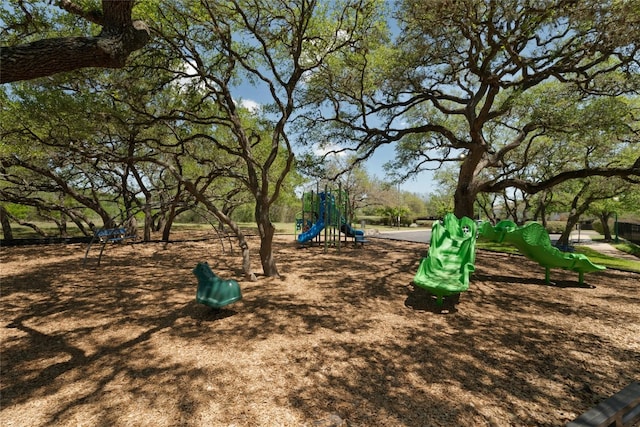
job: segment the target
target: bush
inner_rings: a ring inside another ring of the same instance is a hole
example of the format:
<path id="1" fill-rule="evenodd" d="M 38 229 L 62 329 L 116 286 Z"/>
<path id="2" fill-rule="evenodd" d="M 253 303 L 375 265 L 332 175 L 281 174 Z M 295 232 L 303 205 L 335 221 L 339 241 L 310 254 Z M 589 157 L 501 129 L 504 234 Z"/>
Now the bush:
<path id="1" fill-rule="evenodd" d="M 602 224 L 603 223 L 599 220 L 597 220 L 592 223 L 593 229 L 599 233 L 600 234 L 604 234 L 604 230 Z M 614 230 L 611 229 L 612 233 Z"/>
<path id="2" fill-rule="evenodd" d="M 559 234 L 563 232 L 566 226 L 566 221 L 547 221 L 546 228 L 547 232 L 550 234 Z"/>
<path id="3" fill-rule="evenodd" d="M 436 221 L 430 220 L 415 220 L 416 224 L 420 227 L 432 228 L 433 224 Z"/>
<path id="4" fill-rule="evenodd" d="M 355 221 L 359 224 L 360 224 L 361 221 L 365 221 L 366 226 L 367 225 L 385 225 L 389 221 L 387 217 L 376 216 L 372 215 L 358 215 Z"/>

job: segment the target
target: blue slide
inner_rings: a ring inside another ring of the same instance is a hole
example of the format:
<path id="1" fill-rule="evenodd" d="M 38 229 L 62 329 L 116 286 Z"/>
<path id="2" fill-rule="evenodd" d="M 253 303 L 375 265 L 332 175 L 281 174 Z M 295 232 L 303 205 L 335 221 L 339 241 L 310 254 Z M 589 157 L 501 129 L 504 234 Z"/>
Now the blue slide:
<path id="1" fill-rule="evenodd" d="M 299 243 L 304 243 L 309 241 L 318 236 L 325 226 L 324 220 L 320 219 L 315 223 L 313 225 L 310 229 L 303 233 L 299 234 L 297 239 Z M 321 214 L 322 216 L 322 211 Z"/>
<path id="2" fill-rule="evenodd" d="M 349 237 L 353 237 L 357 239 L 358 241 L 358 236 L 364 236 L 364 230 L 354 229 L 346 222 L 344 218 L 341 218 L 342 222 L 341 226 L 340 231 L 345 234 Z"/>
<path id="3" fill-rule="evenodd" d="M 304 243 L 309 241 L 318 236 L 325 226 L 324 220 L 325 200 L 325 194 L 320 192 L 320 196 L 319 219 L 313 225 L 310 229 L 298 235 L 297 241 L 300 243 Z"/>

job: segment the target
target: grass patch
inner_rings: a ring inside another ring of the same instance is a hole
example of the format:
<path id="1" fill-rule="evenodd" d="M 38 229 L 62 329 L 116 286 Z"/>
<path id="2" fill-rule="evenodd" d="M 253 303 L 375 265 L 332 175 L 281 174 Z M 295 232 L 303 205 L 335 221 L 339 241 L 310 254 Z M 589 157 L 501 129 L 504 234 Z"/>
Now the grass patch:
<path id="1" fill-rule="evenodd" d="M 508 253 L 513 254 L 518 254 L 519 250 L 513 245 L 508 243 L 500 243 L 482 240 L 477 240 L 476 244 L 476 248 L 496 252 Z"/>
<path id="2" fill-rule="evenodd" d="M 11 223 L 12 234 L 14 239 L 32 239 L 43 238 L 43 236 L 37 233 L 33 228 L 13 223 Z M 43 222 L 33 221 L 33 223 L 50 237 L 55 237 L 59 236 L 59 229 L 55 224 L 48 222 Z M 82 237 L 83 235 L 75 224 L 69 223 L 67 226 L 67 237 Z M 0 238 L 5 239 L 4 234 L 0 232 Z"/>
<path id="3" fill-rule="evenodd" d="M 608 268 L 612 268 L 620 270 L 640 273 L 640 261 L 633 261 L 609 256 L 601 253 L 587 246 L 577 246 L 574 251 L 585 255 L 595 264 L 603 265 Z M 507 243 L 500 243 L 478 240 L 475 246 L 479 249 L 497 252 L 516 254 L 520 253 L 516 247 Z M 627 245 L 626 241 L 623 245 Z M 637 245 L 629 244 L 632 245 L 637 247 Z"/>
<path id="4" fill-rule="evenodd" d="M 640 262 L 640 245 L 637 245 L 631 242 L 625 241 L 621 241 L 618 243 L 611 244 L 619 250 L 635 256 L 638 257 Z"/>
<path id="5" fill-rule="evenodd" d="M 608 268 L 612 268 L 627 271 L 636 272 L 640 273 L 640 261 L 634 261 L 613 257 L 606 255 L 586 246 L 576 246 L 576 252 L 586 255 L 594 264 L 602 265 Z"/>

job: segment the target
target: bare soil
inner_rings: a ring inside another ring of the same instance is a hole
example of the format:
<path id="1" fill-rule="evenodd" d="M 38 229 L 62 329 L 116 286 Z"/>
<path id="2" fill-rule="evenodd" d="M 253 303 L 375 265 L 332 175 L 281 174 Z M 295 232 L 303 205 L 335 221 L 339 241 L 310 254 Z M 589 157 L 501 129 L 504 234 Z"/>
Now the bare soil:
<path id="1" fill-rule="evenodd" d="M 458 304 L 441 310 L 425 292 L 412 286 L 412 278 L 427 247 L 423 244 L 373 239 L 363 248 L 345 246 L 324 252 L 322 247 L 298 248 L 291 235 L 278 237 L 275 248 L 282 279 L 261 277 L 256 282 L 242 281 L 239 253 L 224 252 L 218 240 L 116 245 L 107 245 L 100 267 L 96 267 L 98 248 L 91 250 L 87 267 L 81 267 L 86 247 L 80 244 L 0 248 L 0 337 L 2 341 L 0 426 L 309 426 L 337 424 L 352 426 L 561 426 L 640 376 L 640 275 L 612 270 L 585 275 L 586 286 L 579 286 L 576 272 L 552 271 L 553 286 L 544 284 L 544 269 L 522 257 L 478 251 L 470 290 L 462 295 Z M 198 261 L 208 261 L 218 276 L 239 280 L 244 300 L 219 310 L 195 303 L 196 279 L 191 271 Z M 257 241 L 253 241 L 254 262 L 259 272 Z"/>

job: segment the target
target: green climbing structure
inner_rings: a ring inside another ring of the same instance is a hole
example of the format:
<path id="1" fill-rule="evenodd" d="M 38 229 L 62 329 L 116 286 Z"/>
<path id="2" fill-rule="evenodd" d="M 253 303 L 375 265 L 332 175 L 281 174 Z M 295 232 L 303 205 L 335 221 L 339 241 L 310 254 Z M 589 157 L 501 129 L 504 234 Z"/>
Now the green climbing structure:
<path id="1" fill-rule="evenodd" d="M 533 223 L 520 227 L 510 220 L 503 220 L 494 226 L 487 222 L 483 223 L 479 229 L 479 237 L 485 239 L 496 242 L 507 242 L 513 244 L 523 255 L 539 264 L 545 268 L 545 281 L 550 284 L 550 268 L 558 268 L 578 272 L 580 285 L 584 283 L 584 274 L 597 271 L 604 270 L 604 266 L 593 264 L 584 254 L 566 253 L 561 251 L 552 245 L 549 234 L 541 224 Z"/>

